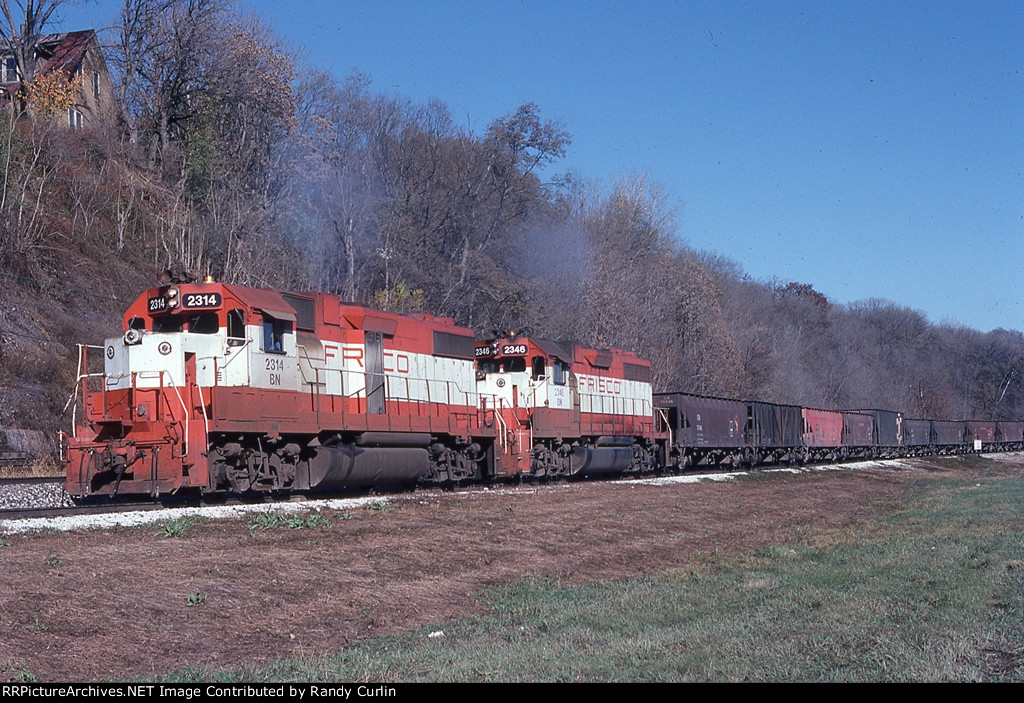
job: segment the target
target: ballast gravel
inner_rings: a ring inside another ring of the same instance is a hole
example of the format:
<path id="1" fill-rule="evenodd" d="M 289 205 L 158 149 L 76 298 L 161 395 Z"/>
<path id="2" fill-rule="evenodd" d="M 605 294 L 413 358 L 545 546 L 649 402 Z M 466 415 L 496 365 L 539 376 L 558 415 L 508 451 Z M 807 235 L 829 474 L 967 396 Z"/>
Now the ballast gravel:
<path id="1" fill-rule="evenodd" d="M 52 481 L 54 482 L 23 484 L 0 484 L 0 509 L 22 509 L 71 507 L 75 504 L 66 493 L 63 481 Z"/>
<path id="2" fill-rule="evenodd" d="M 213 519 L 234 517 L 259 512 L 298 513 L 321 510 L 347 510 L 374 504 L 387 503 L 394 499 L 377 495 L 341 499 L 307 500 L 299 502 L 267 503 L 249 505 L 170 508 L 159 510 L 142 510 L 106 514 L 8 520 L 0 519 L 0 534 L 22 533 L 37 530 L 68 531 L 82 529 L 99 529 L 169 522 L 188 516 L 196 516 Z M 67 495 L 61 482 L 36 484 L 0 486 L 0 509 L 23 509 L 45 507 L 70 507 L 75 504 Z M 756 473 L 797 473 L 827 471 L 851 471 L 872 469 L 911 470 L 917 468 L 911 459 L 889 459 L 805 467 L 757 468 Z M 748 470 L 726 473 L 692 474 L 636 479 L 621 479 L 612 483 L 640 485 L 665 485 L 706 481 L 726 481 L 752 473 Z M 1003 461 L 1020 461 L 1024 452 L 981 454 L 983 458 Z M 532 492 L 530 488 L 524 487 L 517 489 L 489 489 L 495 492 Z M 423 497 L 422 493 L 409 497 Z"/>

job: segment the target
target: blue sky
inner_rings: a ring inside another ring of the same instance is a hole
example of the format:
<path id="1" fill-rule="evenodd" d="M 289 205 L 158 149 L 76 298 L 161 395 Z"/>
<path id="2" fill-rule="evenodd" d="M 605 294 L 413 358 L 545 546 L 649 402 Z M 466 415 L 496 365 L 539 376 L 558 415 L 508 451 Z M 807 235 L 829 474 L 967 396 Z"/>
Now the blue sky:
<path id="1" fill-rule="evenodd" d="M 637 171 L 664 185 L 678 207 L 678 236 L 693 248 L 711 250 L 737 261 L 754 279 L 808 282 L 838 303 L 880 296 L 922 311 L 934 322 L 960 323 L 986 331 L 996 327 L 1024 329 L 1024 3 L 1014 2 L 726 2 L 504 0 L 309 2 L 242 0 L 241 7 L 255 12 L 305 55 L 308 63 L 344 76 L 356 69 L 372 78 L 375 89 L 416 101 L 437 98 L 449 105 L 457 120 L 477 130 L 526 101 L 537 102 L 544 117 L 558 120 L 574 137 L 566 159 L 558 165 L 609 187 L 618 178 Z M 65 30 L 112 23 L 120 3 L 106 0 L 65 11 Z"/>

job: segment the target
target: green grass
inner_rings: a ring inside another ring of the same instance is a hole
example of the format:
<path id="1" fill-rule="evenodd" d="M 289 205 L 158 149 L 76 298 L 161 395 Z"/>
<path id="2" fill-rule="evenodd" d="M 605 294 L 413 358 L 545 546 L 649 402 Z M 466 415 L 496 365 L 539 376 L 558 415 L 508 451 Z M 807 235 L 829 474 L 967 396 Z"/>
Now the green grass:
<path id="1" fill-rule="evenodd" d="M 154 533 L 154 536 L 168 538 L 184 536 L 191 526 L 202 520 L 197 516 L 185 516 L 176 520 L 170 521 L 161 525 L 160 529 Z"/>
<path id="2" fill-rule="evenodd" d="M 297 529 L 310 529 L 318 527 L 324 527 L 330 525 L 330 521 L 318 512 L 313 512 L 303 516 L 289 516 L 276 511 L 255 513 L 249 525 L 250 536 L 256 537 L 257 532 L 282 528 Z M 349 519 L 349 513 L 342 513 L 339 519 Z"/>
<path id="3" fill-rule="evenodd" d="M 707 559 L 694 566 L 647 578 L 571 587 L 543 578 L 528 578 L 482 594 L 490 614 L 433 625 L 401 636 L 371 639 L 346 651 L 229 670 L 189 669 L 172 673 L 171 680 L 590 681 L 1024 681 L 1024 478 L 985 481 L 925 480 L 906 504 L 883 517 L 842 532 L 819 534 L 808 543 L 771 545 L 733 560 Z"/>
<path id="4" fill-rule="evenodd" d="M 5 682 L 28 683 L 33 683 L 38 682 L 38 676 L 22 667 L 16 660 L 8 659 L 0 664 L 0 680 Z"/>

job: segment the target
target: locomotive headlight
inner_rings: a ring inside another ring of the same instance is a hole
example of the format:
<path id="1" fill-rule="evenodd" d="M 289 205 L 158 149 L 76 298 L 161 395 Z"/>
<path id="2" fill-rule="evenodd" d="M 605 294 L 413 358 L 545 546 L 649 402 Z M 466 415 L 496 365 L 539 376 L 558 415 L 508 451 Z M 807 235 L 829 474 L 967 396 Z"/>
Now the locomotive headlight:
<path id="1" fill-rule="evenodd" d="M 170 287 L 165 295 L 170 299 L 176 299 L 179 295 L 179 289 L 175 287 Z"/>

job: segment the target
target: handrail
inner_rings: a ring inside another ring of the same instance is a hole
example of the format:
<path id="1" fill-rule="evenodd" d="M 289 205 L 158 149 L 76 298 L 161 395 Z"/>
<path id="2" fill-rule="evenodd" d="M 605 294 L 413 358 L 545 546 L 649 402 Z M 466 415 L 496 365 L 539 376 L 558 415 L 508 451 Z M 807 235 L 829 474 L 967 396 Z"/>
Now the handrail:
<path id="1" fill-rule="evenodd" d="M 246 338 L 243 344 L 236 347 L 231 347 L 239 351 L 244 350 L 253 340 Z M 241 354 L 237 354 L 233 353 L 229 359 L 223 364 L 222 369 L 227 367 L 233 360 L 242 356 Z M 224 356 L 228 356 L 226 353 Z M 237 339 L 235 338 L 229 338 L 232 339 Z"/>
<path id="2" fill-rule="evenodd" d="M 668 446 L 670 447 L 674 446 L 674 433 L 670 423 L 666 412 L 664 408 L 657 408 L 658 412 L 664 422 L 664 426 L 667 428 L 668 434 Z"/>
<path id="3" fill-rule="evenodd" d="M 492 414 L 495 418 L 499 426 L 500 436 L 499 442 L 503 453 L 507 450 L 507 434 L 509 430 L 500 410 L 500 408 L 492 408 Z"/>
<path id="4" fill-rule="evenodd" d="M 138 390 L 136 384 L 136 380 L 140 378 L 153 378 L 154 373 L 159 383 L 159 390 L 169 387 L 173 389 L 178 399 L 183 411 L 184 418 L 183 457 L 188 455 L 188 444 L 190 420 L 190 414 L 184 402 L 177 385 L 175 383 L 170 371 L 164 370 L 156 371 L 140 371 L 132 373 L 132 390 Z M 163 379 L 164 374 L 168 374 L 169 386 L 164 386 Z"/>
<path id="5" fill-rule="evenodd" d="M 77 407 L 79 384 L 83 384 L 82 394 L 83 402 L 86 395 L 83 382 L 88 378 L 99 377 L 104 377 L 106 372 L 88 373 L 87 364 L 87 349 L 91 349 L 104 350 L 103 346 L 83 344 L 78 343 L 78 363 L 76 373 L 77 373 L 74 390 L 62 413 L 66 411 L 69 405 L 72 407 L 72 432 L 71 436 L 77 439 Z M 86 366 L 86 373 L 83 373 L 83 365 Z"/>

